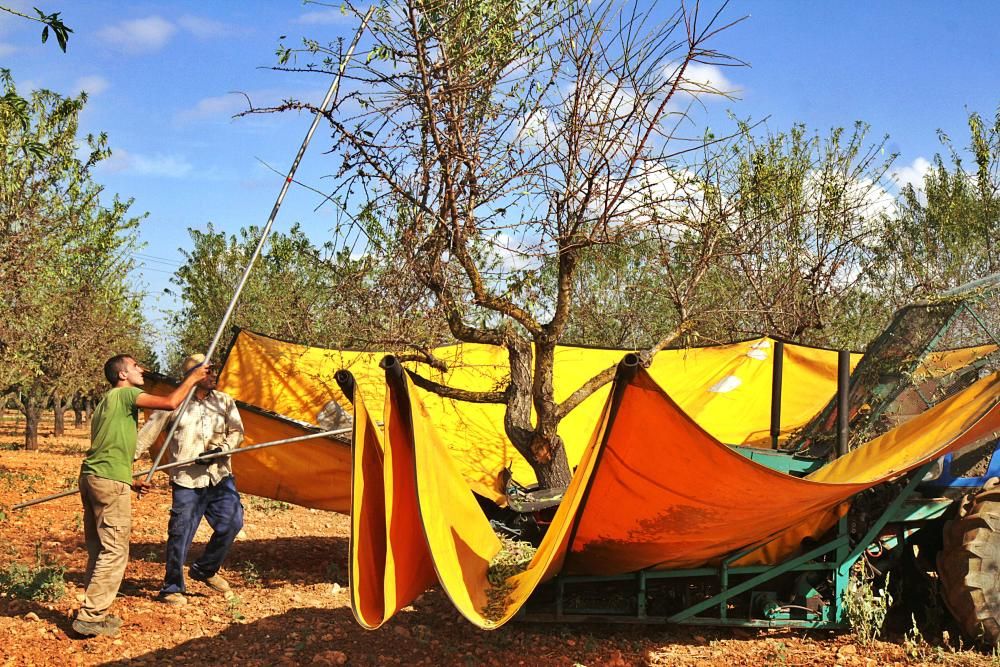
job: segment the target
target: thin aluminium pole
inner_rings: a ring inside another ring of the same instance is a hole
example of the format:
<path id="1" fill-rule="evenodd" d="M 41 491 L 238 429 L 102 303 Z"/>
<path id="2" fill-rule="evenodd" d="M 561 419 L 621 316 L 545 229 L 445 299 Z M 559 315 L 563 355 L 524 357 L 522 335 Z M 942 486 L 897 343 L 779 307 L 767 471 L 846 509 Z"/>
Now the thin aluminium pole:
<path id="1" fill-rule="evenodd" d="M 197 461 L 234 455 L 276 446 L 295 443 L 310 440 L 348 433 L 354 427 L 348 427 L 318 433 L 272 441 L 226 451 L 169 463 L 159 467 L 155 470 L 162 471 L 189 464 Z M 39 498 L 12 506 L 14 510 L 21 509 L 78 493 L 78 487 L 66 491 Z M 134 473 L 131 477 L 136 478 L 151 472 L 152 469 Z M 165 441 L 161 451 L 167 447 Z"/>
<path id="2" fill-rule="evenodd" d="M 373 6 L 368 10 L 361 23 L 345 56 L 341 62 L 337 74 L 331 84 L 323 101 L 314 116 L 313 121 L 292 163 L 255 250 L 247 264 L 221 322 L 205 354 L 206 364 L 210 361 L 232 314 L 253 267 L 261 252 L 285 196 L 292 182 L 300 162 L 326 110 L 337 91 L 346 68 L 375 8 Z M 161 458 L 172 438 L 180 421 L 180 417 L 185 411 L 196 389 L 192 388 L 184 398 L 168 431 L 164 444 L 148 473 L 145 481 L 149 482 L 153 474 L 158 468 Z"/>

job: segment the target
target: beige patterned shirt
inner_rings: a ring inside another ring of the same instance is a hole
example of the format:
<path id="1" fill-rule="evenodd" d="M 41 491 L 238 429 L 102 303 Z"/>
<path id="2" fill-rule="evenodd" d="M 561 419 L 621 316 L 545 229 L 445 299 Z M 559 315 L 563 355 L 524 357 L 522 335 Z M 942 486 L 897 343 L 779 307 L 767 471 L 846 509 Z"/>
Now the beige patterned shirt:
<path id="1" fill-rule="evenodd" d="M 203 400 L 194 395 L 181 417 L 170 446 L 171 460 L 176 461 L 194 458 L 206 451 L 219 447 L 226 451 L 236 449 L 243 440 L 244 428 L 235 403 L 231 397 L 221 391 L 211 391 Z M 171 481 L 180 486 L 188 488 L 201 488 L 216 484 L 231 473 L 228 462 L 220 456 L 207 466 L 194 463 L 170 469 Z M 154 443 L 161 432 L 168 430 L 176 412 L 164 411 L 154 411 L 138 433 L 136 452 L 136 459 Z"/>

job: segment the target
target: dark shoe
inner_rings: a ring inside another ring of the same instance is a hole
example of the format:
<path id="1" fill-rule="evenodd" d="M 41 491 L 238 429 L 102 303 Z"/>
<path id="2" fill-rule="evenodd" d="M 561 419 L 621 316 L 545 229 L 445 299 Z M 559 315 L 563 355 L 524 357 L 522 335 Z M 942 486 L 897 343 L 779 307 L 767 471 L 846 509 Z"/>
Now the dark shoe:
<path id="1" fill-rule="evenodd" d="M 120 628 L 123 623 L 122 619 L 116 616 L 110 614 L 105 617 L 104 621 L 113 627 Z"/>
<path id="2" fill-rule="evenodd" d="M 216 592 L 225 593 L 230 592 L 231 588 L 227 581 L 218 574 L 203 578 L 197 575 L 194 571 L 189 572 L 191 579 L 201 582 Z"/>
<path id="3" fill-rule="evenodd" d="M 81 636 L 90 637 L 101 635 L 114 637 L 119 633 L 120 621 L 117 625 L 107 619 L 96 622 L 85 621 L 78 619 L 74 620 L 72 624 L 72 629 Z"/>

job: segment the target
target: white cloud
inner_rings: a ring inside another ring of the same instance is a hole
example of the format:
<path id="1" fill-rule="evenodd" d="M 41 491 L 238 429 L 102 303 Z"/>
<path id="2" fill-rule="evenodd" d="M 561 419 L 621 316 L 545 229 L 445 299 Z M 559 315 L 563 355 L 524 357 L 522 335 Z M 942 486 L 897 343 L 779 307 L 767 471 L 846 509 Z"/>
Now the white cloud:
<path id="1" fill-rule="evenodd" d="M 184 15 L 176 22 L 180 27 L 197 37 L 202 39 L 206 39 L 228 35 L 233 33 L 234 31 L 231 27 L 222 22 L 192 15 Z"/>
<path id="2" fill-rule="evenodd" d="M 218 116 L 230 116 L 237 112 L 247 108 L 246 98 L 238 94 L 229 94 L 225 95 L 209 97 L 201 99 L 191 108 L 180 111 L 177 115 L 177 120 L 187 121 Z"/>
<path id="3" fill-rule="evenodd" d="M 727 79 L 721 67 L 713 65 L 692 62 L 686 67 L 679 90 L 692 96 L 732 96 L 740 93 L 740 88 Z M 667 71 L 667 76 L 676 76 L 676 65 L 671 65 Z"/>
<path id="4" fill-rule="evenodd" d="M 91 75 L 78 78 L 74 83 L 72 87 L 73 95 L 81 92 L 85 92 L 90 96 L 96 96 L 107 90 L 110 84 L 106 79 L 98 75 Z"/>
<path id="5" fill-rule="evenodd" d="M 327 9 L 322 10 L 306 12 L 300 15 L 295 21 L 295 23 L 307 25 L 320 25 L 339 24 L 348 22 L 353 19 L 352 15 L 343 13 L 338 9 Z"/>
<path id="6" fill-rule="evenodd" d="M 170 178 L 183 178 L 193 171 L 193 166 L 186 160 L 180 156 L 157 154 L 150 156 L 132 153 L 116 147 L 112 152 L 111 157 L 101 163 L 102 168 L 118 173 L 133 173 L 141 175 L 158 176 Z"/>
<path id="7" fill-rule="evenodd" d="M 103 28 L 97 34 L 100 39 L 114 47 L 130 53 L 151 53 L 163 48 L 170 40 L 177 31 L 177 27 L 169 21 L 154 15 L 145 18 L 125 21 Z"/>
<path id="8" fill-rule="evenodd" d="M 911 185 L 917 190 L 921 190 L 923 186 L 925 176 L 929 170 L 931 165 L 929 161 L 922 157 L 917 157 L 910 166 L 905 166 L 893 171 L 892 175 L 893 179 L 898 185 L 901 190 L 907 185 Z"/>
<path id="9" fill-rule="evenodd" d="M 505 233 L 498 233 L 491 242 L 494 251 L 497 255 L 504 273 L 509 273 L 537 267 L 538 261 L 529 251 Z"/>

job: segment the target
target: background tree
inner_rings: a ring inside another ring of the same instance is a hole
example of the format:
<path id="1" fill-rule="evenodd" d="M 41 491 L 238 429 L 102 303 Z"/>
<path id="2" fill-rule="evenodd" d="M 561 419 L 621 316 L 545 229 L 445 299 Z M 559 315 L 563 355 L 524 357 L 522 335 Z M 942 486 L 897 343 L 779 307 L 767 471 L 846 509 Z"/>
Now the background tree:
<path id="1" fill-rule="evenodd" d="M 450 397 L 506 404 L 505 431 L 513 444 L 532 466 L 542 487 L 562 487 L 570 480 L 564 447 L 557 431 L 562 416 L 613 376 L 612 368 L 557 404 L 552 387 L 553 354 L 578 301 L 576 277 L 582 263 L 601 259 L 599 250 L 652 238 L 671 239 L 679 222 L 666 215 L 685 191 L 659 186 L 679 155 L 703 144 L 679 142 L 676 129 L 683 116 L 680 93 L 697 85 L 684 76 L 692 63 L 733 64 L 705 45 L 723 28 L 718 14 L 709 17 L 681 8 L 660 25 L 650 25 L 645 7 L 642 14 L 607 3 L 527 1 L 501 4 L 472 0 L 411 0 L 383 4 L 370 27 L 373 42 L 368 60 L 353 62 L 351 76 L 358 86 L 329 117 L 342 161 L 330 199 L 346 207 L 365 208 L 372 214 L 365 227 L 368 253 L 391 258 L 431 295 L 452 336 L 460 341 L 498 345 L 508 350 L 510 384 L 493 392 L 470 392 L 436 384 L 415 373 L 414 382 Z M 338 50 L 307 39 L 305 50 L 326 60 L 286 69 L 331 70 Z M 660 331 L 650 353 L 673 341 L 687 325 L 683 321 L 672 331 Z M 290 63 L 297 53 L 281 47 L 280 59 Z M 280 110 L 307 108 L 307 104 L 289 101 Z"/>
<path id="2" fill-rule="evenodd" d="M 131 267 L 130 253 L 135 249 L 138 218 L 127 217 L 131 203 L 114 199 L 109 208 L 100 203 L 102 188 L 91 179 L 92 167 L 110 154 L 105 136 L 86 136 L 84 151 L 77 137 L 79 116 L 87 97 L 65 98 L 49 91 L 35 91 L 28 100 L 19 95 L 8 71 L 0 71 L 3 96 L 0 100 L 0 143 L 3 163 L 0 173 L 0 389 L 15 392 L 26 419 L 26 447 L 36 449 L 40 412 L 53 400 L 60 425 L 66 398 L 78 389 L 90 390 L 100 382 L 102 363 L 110 355 L 127 349 L 140 356 L 142 323 L 138 295 L 131 289 L 127 274 Z"/>
<path id="3" fill-rule="evenodd" d="M 397 348 L 404 339 L 400 331 L 424 332 L 415 338 L 442 340 L 442 327 L 425 318 L 426 295 L 389 266 L 379 265 L 373 256 L 351 257 L 349 250 L 334 252 L 331 245 L 316 247 L 295 224 L 287 234 L 273 232 L 247 283 L 231 320 L 233 325 L 280 338 L 342 349 L 376 349 Z M 169 314 L 174 342 L 168 353 L 168 366 L 177 369 L 184 357 L 194 351 L 207 349 L 232 296 L 232 291 L 259 241 L 260 229 L 252 226 L 228 236 L 209 223 L 204 231 L 191 229 L 192 249 L 182 251 L 186 261 L 171 279 L 184 306 Z M 219 349 L 227 349 L 232 332 L 225 332 Z"/>
<path id="4" fill-rule="evenodd" d="M 970 146 L 967 153 L 956 148 L 951 138 L 939 131 L 947 156 L 936 155 L 920 186 L 909 184 L 903 188 L 901 206 L 887 245 L 895 250 L 886 268 L 885 278 L 902 300 L 911 300 L 1000 271 L 997 240 L 1000 229 L 1000 110 L 989 124 L 975 111 L 968 116 Z M 971 165 L 966 161 L 965 155 L 971 155 Z"/>
<path id="5" fill-rule="evenodd" d="M 734 307 L 717 311 L 714 324 L 706 327 L 716 338 L 737 339 L 764 332 L 796 342 L 860 350 L 882 327 L 887 319 L 877 281 L 872 278 L 884 258 L 882 243 L 896 202 L 882 184 L 895 156 L 884 154 L 884 142 L 867 142 L 868 127 L 859 121 L 850 131 L 835 127 L 826 137 L 797 124 L 786 132 L 769 132 L 758 138 L 745 123 L 741 123 L 739 139 L 733 143 L 730 178 L 739 223 L 733 226 L 736 244 L 741 250 L 719 276 L 719 296 L 725 294 Z"/>

